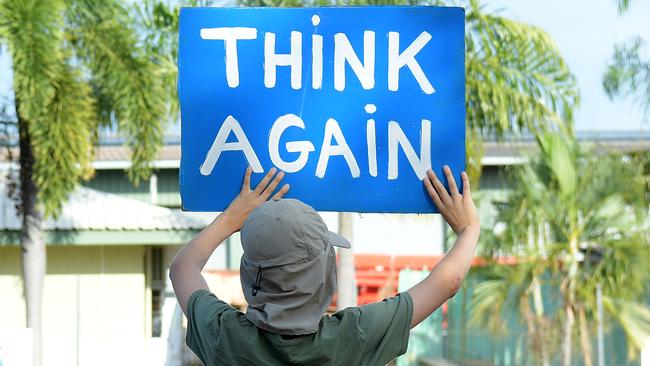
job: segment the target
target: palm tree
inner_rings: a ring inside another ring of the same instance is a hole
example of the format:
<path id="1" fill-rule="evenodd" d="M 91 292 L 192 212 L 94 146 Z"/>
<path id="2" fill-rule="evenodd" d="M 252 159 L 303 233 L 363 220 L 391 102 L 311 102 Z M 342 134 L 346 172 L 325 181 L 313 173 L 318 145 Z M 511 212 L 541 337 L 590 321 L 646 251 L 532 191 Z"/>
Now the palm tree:
<path id="1" fill-rule="evenodd" d="M 647 116 L 650 111 L 650 59 L 643 59 L 642 55 L 645 48 L 645 43 L 640 37 L 636 37 L 616 46 L 613 57 L 606 69 L 603 79 L 603 87 L 608 96 L 612 99 L 619 96 L 626 97 L 632 97 Z"/>
<path id="2" fill-rule="evenodd" d="M 625 42 L 616 45 L 613 57 L 606 69 L 603 79 L 603 87 L 608 96 L 612 99 L 619 96 L 626 97 L 632 97 L 639 105 L 647 116 L 650 111 L 650 59 L 643 59 L 641 55 L 643 54 L 645 43 L 641 37 L 637 36 Z M 629 10 L 631 0 L 615 0 L 619 14 L 622 14 Z"/>
<path id="3" fill-rule="evenodd" d="M 637 302 L 646 290 L 645 285 L 650 278 L 645 266 L 650 254 L 650 247 L 647 243 L 647 205 L 642 163 L 627 156 L 614 155 L 596 156 L 581 150 L 574 138 L 562 133 L 547 133 L 538 137 L 540 156 L 525 166 L 515 168 L 513 190 L 500 214 L 500 221 L 507 223 L 507 228 L 488 250 L 495 254 L 512 254 L 522 259 L 515 272 L 522 280 L 512 282 L 523 291 L 514 292 L 519 303 L 530 312 L 531 305 L 538 322 L 543 322 L 553 318 L 541 300 L 541 284 L 551 286 L 561 295 L 561 314 L 555 318 L 564 325 L 562 333 L 563 365 L 572 364 L 572 339 L 576 326 L 585 365 L 591 365 L 590 321 L 596 314 L 595 290 L 598 284 L 602 285 L 605 309 L 626 333 L 630 355 L 641 348 L 645 337 L 650 335 L 650 310 Z M 504 291 L 488 295 L 488 288 L 504 284 L 514 276 L 501 276 L 496 280 L 477 284 L 473 307 L 485 317 L 490 307 L 506 303 L 513 292 Z"/>
<path id="4" fill-rule="evenodd" d="M 93 175 L 91 164 L 99 127 L 115 126 L 126 136 L 126 145 L 132 149 L 132 165 L 128 171 L 130 179 L 136 183 L 147 177 L 150 171 L 149 162 L 153 160 L 161 143 L 167 107 L 157 75 L 159 67 L 140 48 L 137 34 L 126 6 L 118 0 L 49 0 L 0 0 L 0 44 L 7 47 L 11 63 L 12 80 L 11 117 L 14 133 L 18 135 L 20 151 L 19 161 L 20 165 L 18 206 L 22 215 L 21 258 L 28 327 L 32 328 L 34 336 L 34 365 L 41 365 L 41 314 L 43 283 L 46 270 L 46 250 L 42 232 L 43 217 L 58 215 L 68 194 L 82 180 Z"/>

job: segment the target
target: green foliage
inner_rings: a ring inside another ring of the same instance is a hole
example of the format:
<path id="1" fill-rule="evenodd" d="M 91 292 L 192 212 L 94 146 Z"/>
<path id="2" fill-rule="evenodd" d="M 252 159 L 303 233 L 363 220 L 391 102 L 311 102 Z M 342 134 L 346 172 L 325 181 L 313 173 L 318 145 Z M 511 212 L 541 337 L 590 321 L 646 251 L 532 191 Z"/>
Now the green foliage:
<path id="1" fill-rule="evenodd" d="M 176 64 L 178 56 L 177 42 L 179 19 L 179 8 L 156 0 L 149 0 L 136 3 L 134 7 L 138 30 L 142 36 L 142 42 L 147 54 L 151 55 L 153 61 L 158 67 L 158 74 L 169 111 L 172 120 L 177 120 L 179 115 L 179 109 L 177 93 L 177 68 Z"/>
<path id="2" fill-rule="evenodd" d="M 500 335 L 506 334 L 508 330 L 507 324 L 500 315 L 504 309 L 516 308 L 516 301 L 513 303 L 514 296 L 512 295 L 511 288 L 516 288 L 515 292 L 519 292 L 519 286 L 520 282 L 516 280 L 515 267 L 501 266 L 496 266 L 489 271 L 485 271 L 484 276 L 485 279 L 475 285 L 473 290 L 469 322 L 471 325 L 489 328 L 492 333 Z"/>
<path id="3" fill-rule="evenodd" d="M 26 124 L 35 160 L 33 179 L 38 188 L 38 200 L 43 206 L 45 215 L 57 215 L 68 194 L 80 180 L 92 176 L 93 147 L 99 125 L 116 125 L 123 132 L 132 151 L 132 166 L 129 171 L 130 178 L 136 183 L 150 173 L 149 163 L 153 160 L 162 142 L 163 126 L 169 116 L 159 68 L 149 53 L 142 49 L 136 30 L 132 25 L 132 17 L 124 3 L 114 0 L 55 0 L 47 1 L 25 0 L 0 0 L 0 40 L 7 44 L 12 63 L 14 99 L 19 123 Z"/>
<path id="4" fill-rule="evenodd" d="M 529 164 L 513 168 L 514 188 L 499 214 L 499 221 L 507 223 L 507 229 L 491 243 L 489 250 L 494 254 L 519 256 L 523 261 L 533 261 L 537 265 L 523 268 L 530 273 L 530 286 L 534 278 L 541 279 L 541 274 L 547 273 L 551 276 L 545 285 L 554 286 L 562 295 L 562 304 L 585 310 L 587 316 L 593 318 L 596 311 L 596 285 L 601 283 L 604 295 L 631 303 L 640 299 L 647 289 L 650 275 L 647 270 L 647 262 L 650 257 L 650 248 L 648 244 L 647 209 L 643 164 L 637 159 L 615 154 L 596 156 L 592 152 L 581 150 L 574 139 L 564 134 L 544 134 L 539 137 L 540 155 L 533 158 Z M 616 313 L 623 308 L 611 306 L 606 308 L 612 317 L 625 327 L 620 319 L 646 313 L 636 311 L 626 314 Z M 639 344 L 638 331 L 626 331 L 632 348 Z M 576 253 L 571 245 L 574 237 L 577 241 Z M 641 325 L 648 319 L 638 318 Z M 572 274 L 572 269 L 577 267 L 577 272 Z"/>
<path id="5" fill-rule="evenodd" d="M 89 175 L 91 150 L 90 137 L 90 123 L 93 113 L 93 103 L 87 83 L 81 79 L 79 71 L 71 68 L 69 53 L 64 46 L 63 17 L 65 6 L 64 2 L 14 1 L 0 2 L 0 19 L 4 19 L 0 26 L 12 57 L 15 100 L 20 123 L 26 123 L 36 159 L 34 167 L 34 180 L 39 189 L 39 195 L 46 214 L 57 213 L 70 190 L 74 188 L 78 180 Z"/>
<path id="6" fill-rule="evenodd" d="M 645 341 L 650 333 L 650 309 L 640 303 L 604 296 L 603 299 L 603 305 L 606 310 L 615 317 L 616 321 L 621 325 L 630 343 L 628 347 L 628 355 L 633 358 L 635 350 L 642 349 L 645 345 Z"/>
<path id="7" fill-rule="evenodd" d="M 608 65 L 604 74 L 603 81 L 603 87 L 608 96 L 612 99 L 619 96 L 626 97 L 631 97 L 642 109 L 646 115 L 650 112 L 650 58 L 643 58 L 643 53 L 645 44 L 641 38 L 637 37 L 623 43 L 617 45 L 612 59 Z"/>
<path id="8" fill-rule="evenodd" d="M 616 4 L 619 14 L 621 14 L 625 12 L 629 9 L 630 4 L 630 0 L 616 0 Z"/>
<path id="9" fill-rule="evenodd" d="M 474 270 L 473 275 L 478 280 L 473 287 L 470 303 L 469 318 L 469 326 L 489 329 L 493 335 L 500 337 L 508 336 L 513 325 L 510 319 L 510 314 L 516 314 L 518 320 L 525 325 L 528 335 L 527 339 L 521 339 L 532 353 L 528 358 L 546 366 L 557 350 L 559 331 L 559 327 L 554 326 L 548 316 L 549 310 L 545 308 L 549 301 L 544 299 L 549 295 L 542 292 L 542 279 L 545 275 L 540 270 L 545 262 L 545 257 L 533 256 L 521 257 L 517 265 L 504 265 L 494 264 Z"/>
<path id="10" fill-rule="evenodd" d="M 160 83 L 163 100 L 171 120 L 179 120 L 179 108 L 177 92 L 177 85 L 178 71 L 177 66 L 179 21 L 180 7 L 209 6 L 213 5 L 215 1 L 211 0 L 183 0 L 179 1 L 161 0 L 142 0 L 134 3 L 132 7 L 134 14 L 134 26 L 141 38 L 141 47 L 157 68 L 157 77 Z"/>
<path id="11" fill-rule="evenodd" d="M 60 45 L 64 39 L 62 30 L 64 2 L 55 0 L 46 2 L 35 0 L 3 0 L 0 4 L 0 34 L 2 34 L 11 55 L 14 73 L 13 81 L 16 100 L 20 103 L 20 112 L 22 117 L 28 121 L 36 123 L 43 118 L 47 111 L 45 107 L 54 99 L 55 90 L 53 82 L 62 71 L 63 57 L 63 51 Z"/>
<path id="12" fill-rule="evenodd" d="M 166 108 L 166 101 L 158 69 L 146 53 L 139 48 L 135 29 L 130 25 L 132 17 L 123 3 L 113 0 L 86 0 L 71 2 L 66 17 L 69 25 L 68 34 L 79 58 L 91 72 L 91 82 L 101 95 L 104 103 L 100 105 L 100 115 L 109 115 L 109 110 L 114 112 L 119 128 L 126 136 L 128 145 L 132 150 L 132 166 L 129 171 L 130 178 L 136 183 L 149 174 L 148 163 L 152 161 L 162 143 L 164 123 L 168 114 Z"/>
<path id="13" fill-rule="evenodd" d="M 559 134 L 546 133 L 538 136 L 538 144 L 542 151 L 543 156 L 548 159 L 545 162 L 553 175 L 557 181 L 560 195 L 563 200 L 570 199 L 576 195 L 576 190 L 577 180 L 575 163 L 578 152 L 577 142 Z"/>
<path id="14" fill-rule="evenodd" d="M 472 0 L 466 15 L 467 119 L 470 128 L 476 128 L 484 132 L 495 132 L 499 135 L 505 132 L 524 130 L 539 132 L 551 127 L 571 126 L 573 119 L 573 109 L 577 106 L 579 99 L 576 82 L 552 40 L 545 31 L 537 27 L 484 12 L 478 1 Z"/>
<path id="15" fill-rule="evenodd" d="M 37 123 L 30 123 L 29 132 L 32 143 L 34 156 L 39 157 L 35 160 L 33 180 L 39 189 L 39 197 L 46 215 L 56 214 L 60 209 L 61 203 L 66 201 L 68 193 L 74 189 L 80 180 L 91 176 L 92 172 L 91 164 L 92 156 L 91 132 L 94 127 L 94 109 L 90 86 L 81 79 L 79 70 L 73 68 L 68 64 L 63 64 L 63 69 L 53 84 L 55 91 L 54 97 L 49 105 L 47 117 Z"/>
<path id="16" fill-rule="evenodd" d="M 478 187 L 483 166 L 480 160 L 483 158 L 484 154 L 483 138 L 479 130 L 475 129 L 466 129 L 466 136 L 465 148 L 466 158 L 466 173 L 467 173 L 472 187 Z"/>

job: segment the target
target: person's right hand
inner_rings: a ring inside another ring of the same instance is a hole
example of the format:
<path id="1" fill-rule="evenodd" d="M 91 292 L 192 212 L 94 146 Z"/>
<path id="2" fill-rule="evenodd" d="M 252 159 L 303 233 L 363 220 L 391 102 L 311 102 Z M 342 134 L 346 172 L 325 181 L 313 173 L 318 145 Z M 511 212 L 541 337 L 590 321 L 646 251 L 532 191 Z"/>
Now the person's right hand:
<path id="1" fill-rule="evenodd" d="M 450 194 L 432 170 L 427 170 L 427 175 L 423 180 L 424 184 L 429 195 L 432 200 L 445 220 L 452 228 L 457 235 L 469 226 L 475 226 L 479 229 L 479 218 L 473 201 L 471 195 L 469 180 L 466 172 L 462 172 L 463 194 L 459 193 L 454 177 L 449 167 L 446 164 L 443 169 L 450 188 Z"/>

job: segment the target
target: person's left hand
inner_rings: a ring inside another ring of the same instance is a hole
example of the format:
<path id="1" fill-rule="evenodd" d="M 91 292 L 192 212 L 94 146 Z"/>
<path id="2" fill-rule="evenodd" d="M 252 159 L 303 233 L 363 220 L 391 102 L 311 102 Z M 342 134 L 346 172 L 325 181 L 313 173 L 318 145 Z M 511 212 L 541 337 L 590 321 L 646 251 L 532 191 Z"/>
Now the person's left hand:
<path id="1" fill-rule="evenodd" d="M 230 229 L 234 232 L 239 231 L 251 211 L 258 206 L 267 201 L 284 177 L 284 171 L 275 174 L 277 170 L 275 167 L 271 169 L 255 188 L 251 189 L 250 184 L 250 180 L 252 172 L 252 168 L 248 167 L 245 174 L 241 190 L 238 196 L 234 199 L 223 213 Z M 289 184 L 284 184 L 281 188 L 272 198 L 274 200 L 282 198 L 288 191 L 290 187 Z"/>

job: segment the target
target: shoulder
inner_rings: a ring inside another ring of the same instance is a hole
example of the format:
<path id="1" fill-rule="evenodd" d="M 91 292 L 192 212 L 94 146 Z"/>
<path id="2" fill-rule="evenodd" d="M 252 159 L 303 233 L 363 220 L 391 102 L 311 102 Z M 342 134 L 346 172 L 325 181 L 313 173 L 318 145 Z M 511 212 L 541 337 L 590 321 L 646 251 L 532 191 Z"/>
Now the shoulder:
<path id="1" fill-rule="evenodd" d="M 406 352 L 409 338 L 413 313 L 413 302 L 411 296 L 406 291 L 380 301 L 359 307 L 359 326 L 364 342 L 363 352 L 368 364 L 385 364 L 400 355 Z"/>
<path id="2" fill-rule="evenodd" d="M 401 312 L 412 316 L 413 306 L 413 301 L 410 295 L 406 292 L 401 292 L 394 296 L 386 298 L 381 301 L 364 305 L 359 307 L 359 311 L 362 317 L 375 316 L 382 316 L 389 315 L 396 312 Z"/>
<path id="3" fill-rule="evenodd" d="M 232 310 L 233 311 L 238 311 L 227 303 L 217 298 L 215 294 L 206 289 L 198 289 L 189 296 L 188 303 L 188 309 L 187 314 L 188 320 L 201 314 L 205 315 L 206 312 L 219 312 L 219 313 Z"/>
<path id="4" fill-rule="evenodd" d="M 396 315 L 400 315 L 404 318 L 408 318 L 409 323 L 412 317 L 413 307 L 413 301 L 410 295 L 406 292 L 402 292 L 392 297 L 386 298 L 381 301 L 376 302 L 360 306 L 350 307 L 340 310 L 333 314 L 324 316 L 321 323 L 334 324 L 357 323 L 362 324 L 366 322 L 374 322 L 375 318 L 387 320 L 391 319 Z"/>
<path id="5" fill-rule="evenodd" d="M 188 299 L 187 312 L 187 321 L 188 325 L 187 330 L 186 340 L 188 344 L 196 342 L 202 338 L 204 339 L 218 334 L 218 324 L 222 317 L 231 313 L 240 313 L 239 311 L 227 303 L 217 298 L 215 294 L 206 289 L 199 289 L 192 293 Z"/>
<path id="6" fill-rule="evenodd" d="M 413 311 L 413 301 L 410 295 L 406 292 L 402 292 L 392 297 L 386 298 L 381 301 L 364 305 L 359 307 L 359 319 L 361 328 L 364 332 L 381 331 L 390 328 L 394 328 L 408 322 L 407 326 L 410 331 L 410 323 L 412 319 Z"/>

